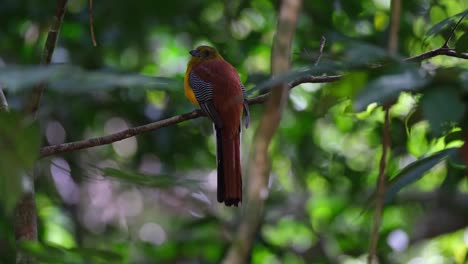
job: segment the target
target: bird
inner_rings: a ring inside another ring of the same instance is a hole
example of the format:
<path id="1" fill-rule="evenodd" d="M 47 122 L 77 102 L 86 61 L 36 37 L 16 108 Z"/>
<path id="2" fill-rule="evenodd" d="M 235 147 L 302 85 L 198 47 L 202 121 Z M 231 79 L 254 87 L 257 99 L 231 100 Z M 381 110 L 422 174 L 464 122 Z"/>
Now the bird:
<path id="1" fill-rule="evenodd" d="M 223 203 L 227 206 L 237 206 L 242 200 L 242 179 L 240 153 L 240 138 L 242 113 L 245 117 L 245 127 L 248 127 L 250 120 L 249 106 L 248 106 L 246 90 L 240 79 L 237 71 L 230 63 L 226 61 L 214 47 L 208 46 L 200 46 L 189 52 L 191 56 L 187 65 L 187 69 L 184 78 L 184 89 L 185 95 L 192 104 L 199 107 L 211 120 L 213 124 L 216 137 L 217 175 L 217 198 L 218 202 Z"/>

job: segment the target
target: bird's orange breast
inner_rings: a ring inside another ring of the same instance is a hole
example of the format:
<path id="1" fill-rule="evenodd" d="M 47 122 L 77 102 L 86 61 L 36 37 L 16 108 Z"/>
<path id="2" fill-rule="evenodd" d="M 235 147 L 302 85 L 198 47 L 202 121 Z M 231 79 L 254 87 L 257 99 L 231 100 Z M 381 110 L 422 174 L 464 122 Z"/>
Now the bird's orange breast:
<path id="1" fill-rule="evenodd" d="M 189 100 L 190 102 L 196 106 L 199 106 L 198 101 L 197 101 L 192 88 L 190 85 L 189 80 L 189 76 L 192 69 L 192 65 L 189 64 L 186 71 L 184 78 L 184 89 L 185 95 Z"/>

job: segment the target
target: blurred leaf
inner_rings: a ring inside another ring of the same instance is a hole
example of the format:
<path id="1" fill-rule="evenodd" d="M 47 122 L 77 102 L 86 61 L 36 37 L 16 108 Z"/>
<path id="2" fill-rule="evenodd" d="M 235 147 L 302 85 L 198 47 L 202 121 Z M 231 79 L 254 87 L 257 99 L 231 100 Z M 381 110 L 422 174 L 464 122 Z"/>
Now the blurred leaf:
<path id="1" fill-rule="evenodd" d="M 169 175 L 148 175 L 142 174 L 135 172 L 125 171 L 117 169 L 111 168 L 104 168 L 103 171 L 104 175 L 118 179 L 129 183 L 152 187 L 163 188 L 167 188 L 177 186 L 192 187 L 194 188 L 199 185 L 199 181 L 192 179 L 179 179 L 173 176 Z"/>
<path id="2" fill-rule="evenodd" d="M 387 50 L 383 48 L 373 45 L 368 44 L 363 42 L 351 41 L 345 51 L 344 61 L 346 68 L 351 69 L 355 68 L 368 67 L 369 65 L 382 63 L 382 62 L 390 59 Z"/>
<path id="3" fill-rule="evenodd" d="M 2 68 L 0 72 L 0 81 L 5 87 L 5 89 L 15 92 L 21 90 L 30 88 L 35 85 L 44 82 L 48 82 L 48 88 L 64 92 L 71 93 L 90 92 L 98 90 L 105 90 L 119 88 L 140 87 L 146 89 L 157 89 L 168 90 L 175 88 L 179 89 L 177 81 L 168 78 L 147 76 L 138 74 L 121 73 L 106 71 L 86 71 L 76 66 L 64 65 L 55 65 L 53 66 L 11 66 Z"/>
<path id="4" fill-rule="evenodd" d="M 461 17 L 466 15 L 467 13 L 468 15 L 468 10 L 466 10 L 453 16 L 447 18 L 436 24 L 429 29 L 427 33 L 428 36 L 431 36 L 439 34 L 448 27 L 455 24 Z"/>
<path id="5" fill-rule="evenodd" d="M 346 97 L 347 98 L 356 96 L 356 95 L 368 81 L 368 73 L 363 71 L 355 71 L 345 75 L 343 79 L 337 82 L 330 84 L 326 86 L 326 91 L 333 95 L 334 95 L 340 98 Z"/>
<path id="6" fill-rule="evenodd" d="M 40 143 L 39 127 L 27 119 L 23 118 L 20 114 L 11 112 L 1 112 L 0 115 L 0 199 L 0 205 L 5 209 L 7 214 L 11 213 L 15 206 L 22 192 L 22 177 L 30 172 L 38 156 Z"/>
<path id="7" fill-rule="evenodd" d="M 365 110 L 370 103 L 381 103 L 396 100 L 400 93 L 406 91 L 416 91 L 428 83 L 428 79 L 421 73 L 421 71 L 411 65 L 401 64 L 402 65 L 397 65 L 396 72 L 394 72 L 382 75 L 371 81 L 367 84 L 357 96 L 354 101 L 354 108 L 359 112 Z"/>
<path id="8" fill-rule="evenodd" d="M 431 89 L 425 93 L 420 102 L 424 117 L 429 121 L 432 133 L 435 135 L 439 135 L 443 132 L 444 128 L 449 128 L 460 121 L 464 114 L 465 110 L 464 104 L 456 90 L 450 87 L 436 87 Z"/>
<path id="9" fill-rule="evenodd" d="M 14 230 L 13 226 L 14 224 L 14 220 L 12 216 L 5 215 L 5 211 L 0 209 L 0 263 L 15 263 L 16 248 L 16 244 Z"/>
<path id="10" fill-rule="evenodd" d="M 45 263 L 115 263 L 122 259 L 120 255 L 112 251 L 103 250 L 91 248 L 75 248 L 69 249 L 57 246 L 48 245 L 32 241 L 23 241 L 20 245 L 21 250 L 34 257 L 38 260 Z"/>
<path id="11" fill-rule="evenodd" d="M 447 167 L 447 173 L 440 187 L 443 191 L 449 194 L 454 194 L 457 192 L 457 188 L 459 185 L 460 181 L 462 181 L 465 177 L 465 167 L 461 168 L 457 168 L 453 163 L 453 159 L 455 159 L 459 158 L 459 155 L 454 155 L 456 156 L 451 158 L 448 166 Z"/>
<path id="12" fill-rule="evenodd" d="M 468 33 L 464 33 L 457 41 L 455 46 L 455 50 L 460 53 L 468 51 Z"/>
<path id="13" fill-rule="evenodd" d="M 386 204 L 391 201 L 401 189 L 409 185 L 424 176 L 425 171 L 426 172 L 443 160 L 449 156 L 456 155 L 458 148 L 451 148 L 443 150 L 432 155 L 418 160 L 405 167 L 402 171 L 391 180 L 386 191 L 384 200 Z"/>

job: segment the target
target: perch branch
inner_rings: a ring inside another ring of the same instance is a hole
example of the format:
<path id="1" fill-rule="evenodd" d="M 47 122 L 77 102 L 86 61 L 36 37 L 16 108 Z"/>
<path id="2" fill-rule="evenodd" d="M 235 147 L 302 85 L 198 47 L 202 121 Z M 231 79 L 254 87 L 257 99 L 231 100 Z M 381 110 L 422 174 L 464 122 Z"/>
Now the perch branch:
<path id="1" fill-rule="evenodd" d="M 178 123 L 192 119 L 198 118 L 204 116 L 200 110 L 194 110 L 194 111 L 180 115 L 175 116 L 144 125 L 128 129 L 109 135 L 78 141 L 49 146 L 44 147 L 40 149 L 40 156 L 41 158 L 53 155 L 87 148 L 109 144 L 118 141 L 134 136 L 147 132 L 153 131 L 161 128 L 177 124 Z M 338 75 L 336 76 L 307 76 L 297 79 L 290 83 L 290 89 L 304 83 L 322 83 L 333 82 L 338 80 L 342 77 Z M 248 100 L 250 105 L 264 103 L 271 93 L 267 93 Z"/>
<path id="2" fill-rule="evenodd" d="M 196 110 L 180 115 L 175 116 L 162 120 L 144 125 L 127 129 L 119 132 L 101 137 L 92 138 L 90 139 L 67 143 L 50 146 L 41 148 L 40 153 L 40 157 L 44 157 L 54 155 L 54 154 L 66 152 L 108 144 L 118 141 L 140 134 L 179 123 L 188 120 L 203 116 L 202 112 L 199 110 Z"/>

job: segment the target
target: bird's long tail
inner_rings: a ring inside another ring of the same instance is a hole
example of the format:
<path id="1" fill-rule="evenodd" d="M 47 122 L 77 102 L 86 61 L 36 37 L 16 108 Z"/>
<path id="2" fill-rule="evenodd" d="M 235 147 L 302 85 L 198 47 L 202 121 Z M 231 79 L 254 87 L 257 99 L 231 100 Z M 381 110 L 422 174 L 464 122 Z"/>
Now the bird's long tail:
<path id="1" fill-rule="evenodd" d="M 240 156 L 240 132 L 233 136 L 228 133 L 226 133 L 220 128 L 216 128 L 217 162 L 217 176 L 218 181 L 217 198 L 218 202 L 223 202 L 228 206 L 234 205 L 238 207 L 238 203 L 242 201 L 242 182 Z"/>

